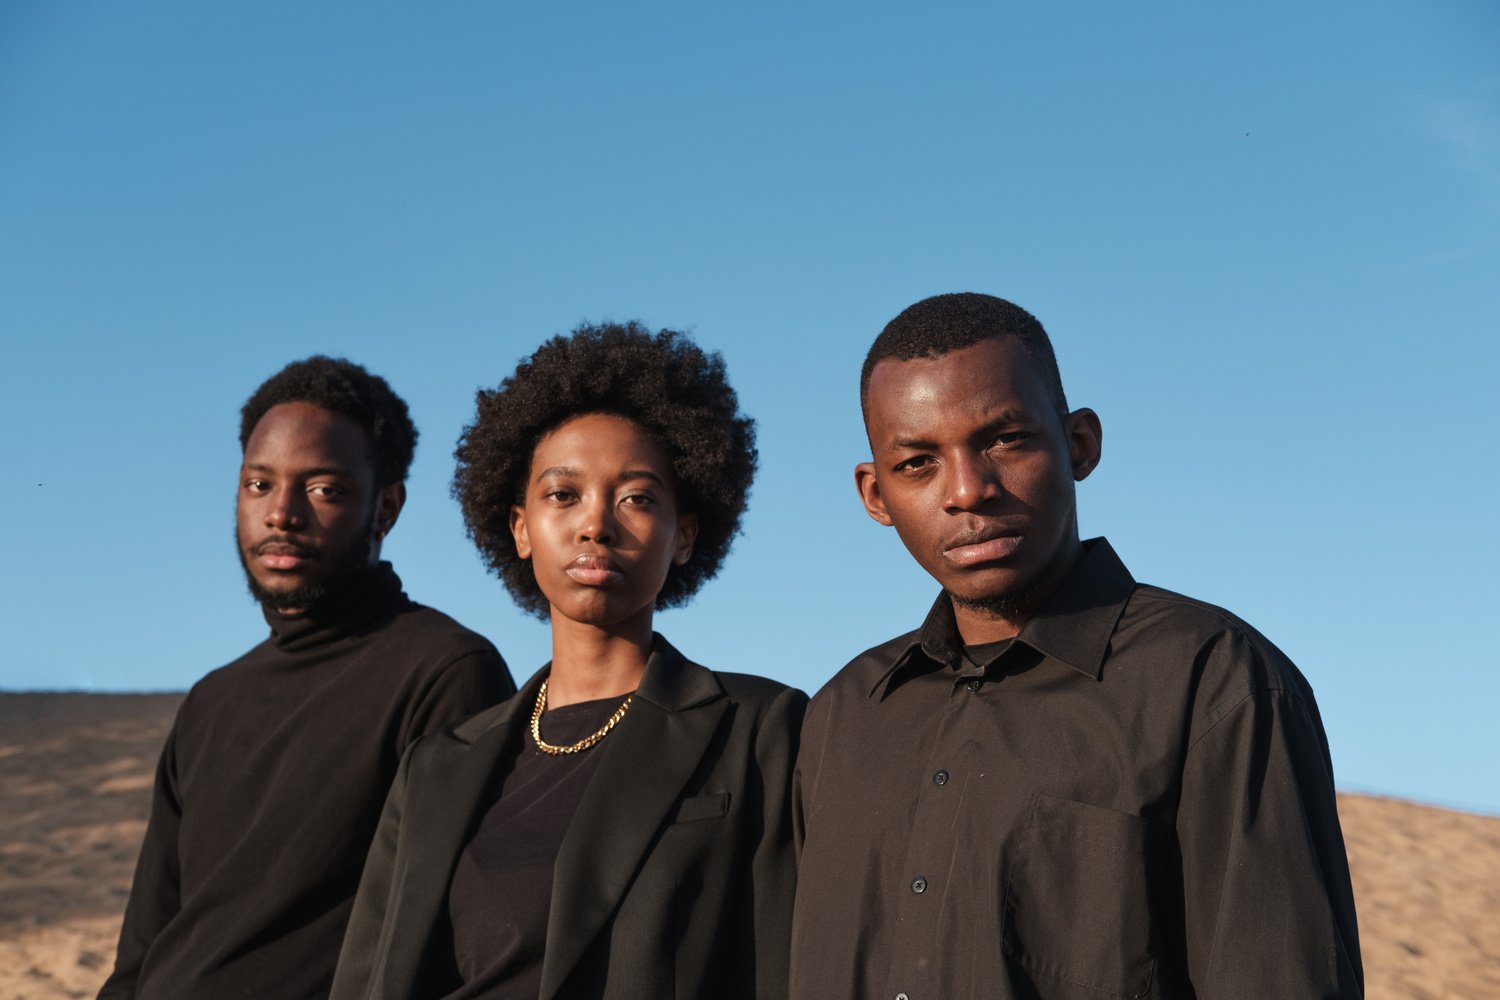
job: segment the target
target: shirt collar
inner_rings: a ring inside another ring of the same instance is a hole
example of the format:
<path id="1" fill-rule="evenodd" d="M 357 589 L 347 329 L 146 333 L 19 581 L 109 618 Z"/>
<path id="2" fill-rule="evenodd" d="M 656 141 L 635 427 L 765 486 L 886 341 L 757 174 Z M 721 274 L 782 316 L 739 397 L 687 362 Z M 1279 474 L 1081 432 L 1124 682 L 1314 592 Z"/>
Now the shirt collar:
<path id="1" fill-rule="evenodd" d="M 1096 680 L 1102 675 L 1102 665 L 1114 627 L 1136 583 L 1107 540 L 1102 537 L 1083 542 L 1084 553 L 1074 569 L 1043 607 L 1025 624 L 1015 640 Z M 870 697 L 884 697 L 892 678 L 919 655 L 936 665 L 956 666 L 963 648 L 948 595 L 940 592 L 922 625 L 873 685 Z"/>

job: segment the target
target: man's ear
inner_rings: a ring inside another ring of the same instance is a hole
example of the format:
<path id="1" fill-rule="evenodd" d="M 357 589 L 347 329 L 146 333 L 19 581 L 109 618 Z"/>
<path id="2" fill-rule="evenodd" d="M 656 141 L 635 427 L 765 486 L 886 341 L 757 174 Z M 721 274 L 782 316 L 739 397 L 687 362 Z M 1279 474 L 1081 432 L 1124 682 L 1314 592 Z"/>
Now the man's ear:
<path id="1" fill-rule="evenodd" d="M 862 503 L 868 515 L 879 524 L 890 527 L 893 523 L 886 509 L 880 489 L 875 467 L 873 462 L 863 462 L 856 465 L 854 472 L 855 484 Z"/>
<path id="2" fill-rule="evenodd" d="M 1067 415 L 1064 425 L 1068 440 L 1074 481 L 1083 481 L 1098 465 L 1102 456 L 1102 424 L 1097 414 L 1090 408 L 1080 408 Z"/>
<path id="3" fill-rule="evenodd" d="M 687 513 L 679 516 L 677 546 L 673 559 L 675 565 L 684 565 L 691 557 L 694 545 L 699 532 L 699 522 L 696 513 Z"/>
<path id="4" fill-rule="evenodd" d="M 531 555 L 531 548 L 529 542 L 529 535 L 526 522 L 525 509 L 523 505 L 518 504 L 511 507 L 509 518 L 509 526 L 515 542 L 518 556 L 523 559 L 529 559 Z"/>
<path id="5" fill-rule="evenodd" d="M 384 539 L 393 528 L 404 506 L 407 494 L 404 483 L 398 482 L 382 488 L 378 494 L 375 524 L 377 542 Z"/>

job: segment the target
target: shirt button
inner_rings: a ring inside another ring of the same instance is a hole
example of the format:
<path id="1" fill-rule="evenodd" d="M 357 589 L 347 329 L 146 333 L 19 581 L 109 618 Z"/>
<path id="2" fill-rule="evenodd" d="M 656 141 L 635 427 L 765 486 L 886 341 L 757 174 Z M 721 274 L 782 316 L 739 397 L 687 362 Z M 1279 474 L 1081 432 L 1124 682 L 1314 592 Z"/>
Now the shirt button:
<path id="1" fill-rule="evenodd" d="M 947 783 L 949 776 L 948 772 L 945 770 L 939 770 L 934 774 L 933 779 L 934 784 L 941 786 Z"/>
<path id="2" fill-rule="evenodd" d="M 909 1000 L 908 995 L 903 992 L 896 995 L 895 1000 Z"/>
<path id="3" fill-rule="evenodd" d="M 977 679 L 972 679 L 967 682 L 967 689 L 972 692 L 978 692 L 981 687 L 981 681 Z"/>
<path id="4" fill-rule="evenodd" d="M 919 876 L 913 880 L 911 885 L 913 892 L 919 894 L 925 892 L 928 884 L 926 878 Z"/>

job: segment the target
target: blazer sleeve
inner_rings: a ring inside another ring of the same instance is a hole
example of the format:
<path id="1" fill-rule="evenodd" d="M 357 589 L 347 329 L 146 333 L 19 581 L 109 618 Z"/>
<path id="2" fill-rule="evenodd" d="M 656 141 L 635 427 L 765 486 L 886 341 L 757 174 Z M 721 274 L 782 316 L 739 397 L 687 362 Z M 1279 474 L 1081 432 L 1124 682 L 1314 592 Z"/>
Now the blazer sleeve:
<path id="1" fill-rule="evenodd" d="M 743 876 L 740 932 L 735 947 L 735 961 L 726 982 L 725 995 L 748 1000 L 782 1000 L 788 994 L 791 923 L 796 884 L 796 850 L 793 839 L 793 772 L 807 695 L 790 687 L 779 694 L 767 710 L 756 738 L 755 761 L 761 784 L 762 825 Z"/>
<path id="2" fill-rule="evenodd" d="M 135 996 L 138 978 L 147 953 L 156 938 L 180 909 L 180 869 L 178 853 L 178 838 L 182 814 L 176 779 L 176 757 L 178 724 L 174 723 L 159 759 L 154 781 L 150 816 L 138 860 L 118 944 L 114 970 L 99 992 L 99 1000 L 129 1000 Z"/>
<path id="3" fill-rule="evenodd" d="M 420 744 L 414 744 L 404 755 L 386 800 L 378 826 L 367 857 L 340 952 L 329 1000 L 361 1000 L 374 996 L 378 977 L 388 945 L 385 918 L 389 911 L 396 870 L 401 820 L 404 810 L 411 761 Z"/>
<path id="4" fill-rule="evenodd" d="M 1324 735 L 1310 691 L 1268 689 L 1249 693 L 1188 749 L 1177 828 L 1183 882 L 1184 958 L 1194 994 L 1204 1000 L 1235 1000 L 1274 996 L 1357 1000 L 1364 992 L 1352 887 L 1337 811 L 1331 764 Z"/>

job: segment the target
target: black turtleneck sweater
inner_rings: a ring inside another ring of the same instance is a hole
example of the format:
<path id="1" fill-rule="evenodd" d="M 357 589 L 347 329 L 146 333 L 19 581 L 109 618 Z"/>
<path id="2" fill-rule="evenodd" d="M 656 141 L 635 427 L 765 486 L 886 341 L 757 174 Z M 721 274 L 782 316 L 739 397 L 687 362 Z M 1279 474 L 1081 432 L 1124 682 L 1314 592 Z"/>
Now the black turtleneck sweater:
<path id="1" fill-rule="evenodd" d="M 509 672 L 491 643 L 442 614 L 408 600 L 388 562 L 307 614 L 291 617 L 265 612 L 273 634 L 243 657 L 201 679 L 183 700 L 156 774 L 152 811 L 122 928 L 115 969 L 99 999 L 196 1000 L 249 997 L 288 1000 L 327 997 L 353 897 L 387 791 L 406 746 L 428 732 L 490 706 L 515 692 Z"/>

